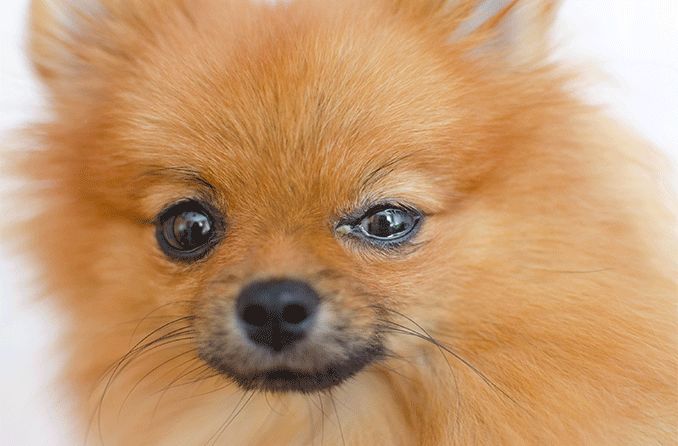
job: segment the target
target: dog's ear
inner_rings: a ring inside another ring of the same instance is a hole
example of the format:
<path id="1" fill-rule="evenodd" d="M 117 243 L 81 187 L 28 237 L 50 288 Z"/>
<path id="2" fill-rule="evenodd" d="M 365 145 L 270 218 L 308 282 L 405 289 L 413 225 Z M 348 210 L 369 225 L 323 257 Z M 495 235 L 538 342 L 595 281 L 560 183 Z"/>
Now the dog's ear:
<path id="1" fill-rule="evenodd" d="M 135 50 L 152 37 L 151 33 L 152 27 L 144 17 L 152 17 L 151 12 L 162 8 L 162 3 L 168 3 L 173 0 L 162 2 L 155 0 L 31 0 L 28 47 L 31 61 L 38 75 L 54 94 L 66 93 L 84 96 L 97 87 L 97 84 L 110 76 L 105 76 L 106 72 L 113 72 L 126 60 L 133 59 Z M 77 88 L 76 92 L 65 90 Z"/>
<path id="2" fill-rule="evenodd" d="M 468 44 L 474 52 L 493 51 L 502 55 L 512 65 L 525 65 L 543 60 L 550 52 L 550 32 L 560 0 L 393 0 L 400 12 L 405 14 L 429 32 L 436 33 L 448 43 Z"/>
<path id="3" fill-rule="evenodd" d="M 41 78 L 48 86 L 58 88 L 58 84 L 67 79 L 75 81 L 89 73 L 95 60 L 95 55 L 102 56 L 97 47 L 102 44 L 95 41 L 95 24 L 106 16 L 106 6 L 97 0 L 79 0 L 75 1 L 57 0 L 32 0 L 30 10 L 29 45 L 29 55 L 34 67 Z"/>

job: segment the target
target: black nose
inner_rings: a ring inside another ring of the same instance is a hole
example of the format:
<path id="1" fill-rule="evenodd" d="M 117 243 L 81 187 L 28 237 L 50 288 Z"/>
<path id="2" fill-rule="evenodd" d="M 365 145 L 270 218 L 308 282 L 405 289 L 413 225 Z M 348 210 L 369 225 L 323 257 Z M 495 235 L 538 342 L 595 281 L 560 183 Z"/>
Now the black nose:
<path id="1" fill-rule="evenodd" d="M 237 300 L 237 313 L 242 327 L 251 340 L 266 347 L 278 352 L 305 336 L 312 325 L 320 300 L 314 289 L 304 282 L 293 280 L 270 280 L 251 283 L 242 290 Z"/>

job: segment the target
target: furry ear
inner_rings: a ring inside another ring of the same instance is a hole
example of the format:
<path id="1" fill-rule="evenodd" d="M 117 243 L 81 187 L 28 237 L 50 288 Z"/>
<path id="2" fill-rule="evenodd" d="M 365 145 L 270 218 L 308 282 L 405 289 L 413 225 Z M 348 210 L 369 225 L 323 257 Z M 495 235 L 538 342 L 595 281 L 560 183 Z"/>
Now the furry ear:
<path id="1" fill-rule="evenodd" d="M 144 23 L 145 11 L 160 8 L 162 3 L 167 4 L 170 0 L 163 2 L 152 0 L 32 0 L 30 12 L 29 49 L 30 59 L 37 73 L 55 95 L 77 87 L 79 96 L 83 96 L 97 87 L 97 82 L 103 82 L 104 76 L 99 75 L 105 70 L 114 70 L 120 66 L 120 62 L 133 57 L 135 49 L 140 47 L 149 36 L 149 23 Z"/>
<path id="2" fill-rule="evenodd" d="M 486 43 L 505 56 L 510 63 L 516 65 L 527 65 L 539 62 L 547 58 L 551 50 L 550 33 L 557 12 L 559 0 L 482 0 L 474 18 L 479 23 L 478 27 L 471 31 L 470 36 L 479 31 L 486 40 Z"/>
<path id="3" fill-rule="evenodd" d="M 511 65 L 524 65 L 540 61 L 547 57 L 550 49 L 549 34 L 558 8 L 559 0 L 394 0 L 398 10 L 408 14 L 410 18 L 420 21 L 424 29 L 442 35 L 450 43 L 470 43 L 475 54 L 490 51 L 502 54 Z"/>
<path id="4" fill-rule="evenodd" d="M 51 86 L 63 78 L 69 78 L 84 71 L 86 66 L 91 60 L 89 53 L 96 44 L 90 41 L 90 36 L 94 35 L 92 26 L 93 22 L 105 14 L 104 6 L 96 0 L 82 0 L 69 2 L 64 0 L 32 0 L 30 8 L 29 45 L 29 54 L 34 67 L 44 82 Z"/>

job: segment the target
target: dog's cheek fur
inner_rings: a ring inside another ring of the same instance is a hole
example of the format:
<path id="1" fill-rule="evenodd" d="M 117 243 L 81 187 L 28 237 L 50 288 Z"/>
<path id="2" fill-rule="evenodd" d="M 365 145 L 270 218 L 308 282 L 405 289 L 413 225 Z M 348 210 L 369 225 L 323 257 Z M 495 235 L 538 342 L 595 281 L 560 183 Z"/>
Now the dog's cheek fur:
<path id="1" fill-rule="evenodd" d="M 350 4 L 326 25 L 338 35 L 310 40 L 329 55 L 342 35 L 356 34 L 351 54 L 369 61 L 371 32 L 385 25 L 395 36 L 408 33 L 407 41 L 380 39 L 385 55 L 405 54 L 381 60 L 382 71 L 363 72 L 352 84 L 330 83 L 328 94 L 356 103 L 372 96 L 374 110 L 386 109 L 387 97 L 372 94 L 366 84 L 392 86 L 424 125 L 409 133 L 403 115 L 392 113 L 352 125 L 378 128 L 360 142 L 372 141 L 384 153 L 396 134 L 441 151 L 425 151 L 426 162 L 412 165 L 438 182 L 432 194 L 440 205 L 421 230 L 428 242 L 410 257 L 391 261 L 354 252 L 326 237 L 301 236 L 296 242 L 270 243 L 251 268 L 283 273 L 273 265 L 305 264 L 292 256 L 301 246 L 314 248 L 321 263 L 354 276 L 366 289 L 346 291 L 344 307 L 358 309 L 365 294 L 392 298 L 386 304 L 420 322 L 477 369 L 411 337 L 389 337 L 387 346 L 406 359 L 362 374 L 337 392 L 349 402 L 336 408 L 347 444 L 542 444 L 671 442 L 676 432 L 676 388 L 675 243 L 669 234 L 674 221 L 658 204 L 644 144 L 563 94 L 564 76 L 554 68 L 516 69 L 545 55 L 540 22 L 512 36 L 518 42 L 537 42 L 532 50 L 486 61 L 507 39 L 506 30 L 475 37 L 455 50 L 446 28 L 464 17 L 446 14 L 446 2 L 393 2 L 352 18 Z M 285 38 L 265 40 L 259 29 L 282 32 L 289 26 L 256 9 L 229 5 L 240 26 L 215 26 L 228 13 L 209 14 L 216 2 L 203 1 L 188 14 L 206 31 L 198 33 L 179 7 L 186 2 L 108 2 L 106 23 L 97 20 L 98 9 L 85 9 L 81 18 L 58 24 L 35 1 L 33 59 L 52 94 L 55 122 L 37 129 L 46 151 L 27 160 L 29 177 L 49 181 L 49 189 L 39 190 L 46 212 L 30 226 L 33 246 L 46 268 L 45 282 L 69 312 L 69 334 L 64 340 L 73 353 L 67 372 L 87 417 L 99 401 L 89 393 L 109 365 L 128 350 L 132 333 L 138 338 L 172 317 L 195 314 L 190 300 L 209 293 L 210 282 L 263 242 L 253 230 L 236 229 L 227 246 L 198 268 L 168 262 L 156 245 L 149 213 L 138 194 L 149 185 L 137 178 L 156 161 L 180 161 L 182 151 L 163 142 L 196 141 L 196 165 L 218 178 L 233 178 L 245 161 L 253 160 L 252 171 L 265 172 L 268 165 L 244 150 L 234 160 L 195 139 L 195 129 L 217 132 L 220 104 L 198 79 L 214 70 L 210 57 L 233 57 L 229 42 L 217 48 L 208 41 L 238 42 L 246 47 L 294 53 L 290 42 L 307 42 L 293 32 L 328 18 L 333 9 L 302 4 L 286 13 L 293 22 Z M 143 382 L 128 401 L 120 421 L 103 425 L 106 434 L 127 444 L 190 444 L 215 432 L 242 395 L 231 391 L 190 399 L 191 385 L 168 392 L 157 410 L 153 396 L 169 382 Z M 304 443 L 309 426 L 307 401 L 296 396 L 277 399 L 289 414 L 259 429 L 270 407 L 257 395 L 228 433 L 243 444 Z M 275 133 L 266 107 L 242 86 L 269 85 L 268 70 L 260 69 L 253 84 L 244 79 L 217 92 L 242 95 L 245 123 L 267 142 L 313 134 L 317 126 L 297 121 L 311 114 L 287 116 Z M 281 193 L 280 207 L 293 210 L 297 204 L 264 179 L 253 177 L 246 194 L 230 198 L 231 211 L 254 222 L 272 193 Z M 115 383 L 109 394 L 109 416 L 147 372 L 183 351 L 172 346 L 159 349 Z M 454 85 L 414 82 L 405 73 L 438 61 L 426 74 L 448 73 Z M 166 118 L 171 113 L 194 126 L 152 127 L 137 117 Z M 357 177 L 353 170 L 372 153 L 353 150 L 356 159 L 336 171 L 337 179 Z M 349 197 L 349 186 L 331 183 L 317 192 Z M 251 61 L 272 62 L 249 52 L 237 60 L 252 69 Z M 341 440 L 340 432 L 325 419 L 327 440 Z M 308 71 L 323 70 L 330 57 L 309 61 Z M 304 222 L 308 234 L 324 222 L 318 218 Z M 329 134 L 337 141 L 349 141 L 339 127 Z M 456 118 L 435 127 L 443 110 Z M 409 69 L 394 70 L 393 59 L 409 62 Z M 340 280 L 326 285 L 349 289 Z M 142 63 L 147 54 L 155 63 Z"/>

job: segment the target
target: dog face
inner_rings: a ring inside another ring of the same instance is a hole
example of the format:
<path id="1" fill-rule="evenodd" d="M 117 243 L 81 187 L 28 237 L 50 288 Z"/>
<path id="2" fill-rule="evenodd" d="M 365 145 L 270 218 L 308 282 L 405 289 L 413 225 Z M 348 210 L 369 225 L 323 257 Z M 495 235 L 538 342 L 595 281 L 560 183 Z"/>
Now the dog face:
<path id="1" fill-rule="evenodd" d="M 456 284 L 450 277 L 463 272 L 462 256 L 453 253 L 466 235 L 454 211 L 488 165 L 488 146 L 494 144 L 500 115 L 477 70 L 459 62 L 467 56 L 467 45 L 444 46 L 438 33 L 423 34 L 412 24 L 415 19 L 389 4 L 361 9 L 302 5 L 282 11 L 209 1 L 192 13 L 176 8 L 162 13 L 152 4 L 109 4 L 110 19 L 96 23 L 110 39 L 109 47 L 85 48 L 79 58 L 59 61 L 39 57 L 40 39 L 34 40 L 37 64 L 59 100 L 64 142 L 57 163 L 69 172 L 64 176 L 84 207 L 67 217 L 77 219 L 78 237 L 88 248 L 73 253 L 97 281 L 92 299 L 103 299 L 133 320 L 154 307 L 181 304 L 194 332 L 197 356 L 247 389 L 311 392 L 337 385 L 374 361 L 415 348 L 417 342 L 392 341 L 403 322 L 418 321 L 432 328 L 450 321 L 445 302 L 454 300 Z M 153 24 L 147 29 L 127 16 L 134 13 Z M 78 79 L 65 79 L 60 72 L 76 69 Z M 375 26 L 375 16 L 386 14 L 390 19 Z M 90 21 L 97 12 L 80 12 Z M 473 90 L 475 100 L 464 98 Z"/>
<path id="2" fill-rule="evenodd" d="M 675 401 L 675 349 L 675 281 L 671 270 L 676 254 L 664 255 L 650 235 L 669 234 L 666 212 L 649 199 L 657 194 L 646 172 L 628 160 L 641 158 L 625 148 L 633 139 L 567 94 L 567 74 L 548 62 L 545 37 L 555 1 L 516 0 L 497 10 L 493 1 L 297 1 L 273 6 L 238 0 L 81 0 L 33 2 L 32 60 L 50 94 L 51 122 L 35 128 L 45 149 L 28 155 L 25 170 L 31 178 L 42 180 L 45 211 L 33 221 L 30 233 L 51 285 L 72 318 L 69 340 L 74 354 L 68 371 L 84 398 L 113 363 L 105 389 L 121 407 L 148 376 L 158 377 L 143 396 L 176 390 L 174 401 L 163 406 L 166 423 L 146 434 L 137 420 L 154 417 L 160 405 L 142 397 L 128 414 L 127 427 L 100 421 L 110 432 L 152 445 L 160 438 L 201 438 L 224 406 L 205 397 L 189 404 L 176 387 L 198 383 L 207 374 L 255 393 L 280 393 L 296 415 L 304 411 L 302 393 L 329 393 L 338 384 L 370 412 L 348 414 L 352 444 L 599 443 L 619 438 L 618 443 L 651 443 L 671 422 L 661 416 Z M 235 436 L 244 444 L 298 443 L 297 426 L 284 417 L 265 434 L 242 427 Z M 176 407 L 188 414 L 175 427 Z M 270 407 L 260 401 L 253 403 L 263 415 Z"/>
<path id="3" fill-rule="evenodd" d="M 398 347 L 388 342 L 393 310 L 433 324 L 436 305 L 426 297 L 441 290 L 439 256 L 429 248 L 433 240 L 443 238 L 451 223 L 447 214 L 454 200 L 455 151 L 462 152 L 469 147 L 454 147 L 449 135 L 459 137 L 470 130 L 459 125 L 461 111 L 452 97 L 439 98 L 439 89 L 448 87 L 451 78 L 440 57 L 403 59 L 390 40 L 388 29 L 358 37 L 336 39 L 341 29 L 322 29 L 311 23 L 297 23 L 297 32 L 281 41 L 279 37 L 287 25 L 284 17 L 271 25 L 281 29 L 237 46 L 214 49 L 220 56 L 206 66 L 185 59 L 186 51 L 156 54 L 151 50 L 147 57 L 173 58 L 156 63 L 169 69 L 133 76 L 122 95 L 107 105 L 104 146 L 94 150 L 120 160 L 124 168 L 105 172 L 89 163 L 94 178 L 107 178 L 112 189 L 100 191 L 113 202 L 131 194 L 137 199 L 119 204 L 129 208 L 130 221 L 119 223 L 127 235 L 114 243 L 126 252 L 137 251 L 133 262 L 110 258 L 114 264 L 126 264 L 124 277 L 157 284 L 151 293 L 162 304 L 178 300 L 190 300 L 199 357 L 247 388 L 310 392 L 337 384 Z M 345 50 L 352 45 L 367 49 L 364 54 L 347 56 Z M 409 36 L 401 44 L 426 47 Z"/>
<path id="4" fill-rule="evenodd" d="M 522 283 L 542 283 L 548 253 L 558 251 L 572 263 L 588 265 L 582 247 L 591 234 L 570 232 L 570 223 L 585 218 L 569 208 L 580 189 L 559 166 L 562 155 L 544 149 L 561 130 L 575 109 L 556 73 L 542 63 L 525 70 L 525 57 L 541 61 L 538 48 L 526 54 L 519 42 L 534 42 L 535 27 L 520 28 L 530 37 L 525 41 L 515 29 L 521 15 L 511 16 L 511 32 L 504 30 L 505 10 L 478 31 L 457 33 L 472 8 L 448 8 L 444 2 L 375 2 L 372 6 L 302 2 L 278 8 L 242 2 L 204 1 L 197 8 L 178 2 L 87 2 L 62 17 L 36 3 L 32 58 L 52 94 L 55 118 L 45 129 L 51 149 L 30 170 L 52 181 L 59 210 L 51 213 L 42 239 L 55 285 L 65 290 L 83 332 L 95 331 L 116 321 L 153 321 L 146 316 L 173 315 L 174 321 L 147 331 L 151 346 L 186 340 L 192 355 L 246 389 L 303 393 L 329 389 L 389 358 L 412 359 L 436 342 L 433 335 L 455 340 L 454 348 L 479 362 L 478 352 L 528 337 L 545 341 L 559 332 L 533 322 L 532 309 L 552 305 L 546 313 L 563 311 L 557 300 L 542 301 L 536 288 L 527 293 Z M 131 331 L 120 328 L 98 360 L 108 366 L 126 352 Z M 483 369 L 502 369 L 508 386 L 519 386 L 520 372 L 510 376 L 503 361 L 487 362 Z M 524 2 L 535 6 L 546 15 L 548 2 Z"/>

